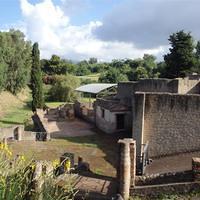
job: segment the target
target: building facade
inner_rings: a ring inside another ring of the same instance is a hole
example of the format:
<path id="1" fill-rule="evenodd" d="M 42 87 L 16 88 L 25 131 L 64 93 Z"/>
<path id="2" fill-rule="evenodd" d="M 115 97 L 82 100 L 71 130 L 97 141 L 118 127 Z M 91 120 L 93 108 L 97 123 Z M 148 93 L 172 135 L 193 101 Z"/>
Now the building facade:
<path id="1" fill-rule="evenodd" d="M 192 75 L 186 78 L 170 79 L 144 79 L 134 82 L 122 82 L 118 84 L 116 95 L 109 96 L 99 99 L 97 99 L 94 105 L 96 126 L 103 131 L 110 134 L 114 134 L 117 132 L 131 132 L 134 140 L 136 140 L 137 151 L 137 155 L 141 155 L 143 145 L 149 142 L 149 157 L 156 157 L 175 154 L 185 152 L 195 151 L 200 149 L 200 75 Z"/>

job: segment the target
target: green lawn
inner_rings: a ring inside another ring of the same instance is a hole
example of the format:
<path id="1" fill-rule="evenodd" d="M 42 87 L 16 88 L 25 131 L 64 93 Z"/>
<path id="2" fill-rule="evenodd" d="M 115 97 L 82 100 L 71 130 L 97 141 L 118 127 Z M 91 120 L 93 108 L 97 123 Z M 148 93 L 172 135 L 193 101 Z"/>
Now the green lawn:
<path id="1" fill-rule="evenodd" d="M 96 99 L 97 98 L 91 98 L 91 99 L 87 97 L 83 97 L 79 99 L 80 102 L 85 103 L 89 103 L 91 101 L 92 104 Z"/>
<path id="2" fill-rule="evenodd" d="M 83 79 L 89 79 L 93 81 L 98 81 L 100 74 L 101 73 L 95 73 L 93 74 L 92 74 L 84 76 L 77 76 L 78 78 Z"/>
<path id="3" fill-rule="evenodd" d="M 50 108 L 56 108 L 61 105 L 64 104 L 66 104 L 66 102 L 45 102 L 46 105 Z"/>
<path id="4" fill-rule="evenodd" d="M 0 108 L 2 109 L 2 113 L 0 115 L 0 127 L 8 127 L 13 125 L 14 124 L 23 124 L 29 120 L 31 119 L 32 112 L 31 107 L 28 106 L 28 101 L 29 103 L 31 98 L 30 91 L 27 87 L 25 90 L 16 96 L 13 95 L 7 92 L 2 92 L 0 95 L 0 99 L 5 101 L 0 101 Z"/>
<path id="5" fill-rule="evenodd" d="M 31 109 L 26 106 L 21 106 L 23 107 L 14 107 L 8 111 L 7 112 L 4 116 L 0 118 L 0 127 L 8 127 L 13 125 L 14 124 L 23 124 L 28 120 L 31 118 L 32 113 Z"/>

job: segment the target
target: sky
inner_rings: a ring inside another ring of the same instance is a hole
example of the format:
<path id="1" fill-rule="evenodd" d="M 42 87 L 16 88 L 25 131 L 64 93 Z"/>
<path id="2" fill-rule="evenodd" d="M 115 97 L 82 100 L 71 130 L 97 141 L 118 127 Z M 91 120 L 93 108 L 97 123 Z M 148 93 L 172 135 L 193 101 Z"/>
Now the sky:
<path id="1" fill-rule="evenodd" d="M 6 31 L 12 28 L 19 29 L 24 32 L 27 40 L 39 43 L 41 55 L 42 58 L 50 58 L 53 53 L 67 59 L 78 60 L 88 59 L 95 56 L 100 61 L 111 61 L 112 59 L 137 58 L 141 58 L 145 53 L 154 55 L 161 61 L 163 55 L 169 50 L 169 43 L 168 39 L 170 34 L 182 30 L 189 32 L 193 35 L 196 40 L 200 40 L 200 0 L 0 0 L 0 31 Z"/>

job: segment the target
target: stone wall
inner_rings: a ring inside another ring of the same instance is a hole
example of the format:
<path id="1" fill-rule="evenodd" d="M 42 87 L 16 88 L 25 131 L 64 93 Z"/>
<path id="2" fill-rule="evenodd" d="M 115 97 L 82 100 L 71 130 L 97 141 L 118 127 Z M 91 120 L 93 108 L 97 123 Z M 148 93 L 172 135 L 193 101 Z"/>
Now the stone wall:
<path id="1" fill-rule="evenodd" d="M 177 93 L 178 91 L 178 80 L 174 79 L 173 80 L 167 79 L 141 79 L 137 84 L 135 89 L 135 93 L 136 91 L 147 92 L 163 92 Z"/>
<path id="2" fill-rule="evenodd" d="M 117 93 L 116 98 L 121 100 L 121 102 L 127 104 L 127 105 L 131 105 L 132 102 L 131 101 L 132 98 L 137 84 L 137 82 L 120 82 L 119 84 L 118 82 Z"/>
<path id="3" fill-rule="evenodd" d="M 176 194 L 174 195 L 181 194 L 186 194 L 194 192 L 198 192 L 200 189 L 200 182 L 185 182 L 181 183 L 176 183 L 157 185 L 139 186 L 134 187 L 130 189 L 130 196 L 133 197 L 137 196 L 144 197 L 148 197 L 148 199 L 159 199 L 160 196 L 167 195 L 171 195 Z"/>
<path id="4" fill-rule="evenodd" d="M 111 112 L 108 110 L 102 107 L 98 106 L 97 105 L 95 110 L 96 115 L 95 117 L 96 125 L 98 128 L 106 133 L 110 133 L 109 134 L 117 132 L 122 131 L 122 130 L 117 130 L 117 127 L 116 114 L 125 114 L 125 128 L 124 130 L 130 130 L 131 128 L 131 118 L 132 116 L 130 111 L 122 112 Z M 104 109 L 104 117 L 102 117 L 102 109 Z"/>
<path id="5" fill-rule="evenodd" d="M 134 123 L 133 132 L 133 138 L 140 142 L 136 137 L 141 137 L 141 143 L 144 144 L 149 140 L 149 156 L 154 157 L 162 156 L 180 153 L 184 152 L 188 152 L 200 149 L 200 95 L 186 95 L 155 93 L 141 93 L 136 95 L 136 100 L 134 106 L 137 108 L 135 112 L 135 118 L 136 122 Z M 145 107 L 142 103 L 142 97 L 145 102 Z M 143 111 L 144 115 L 141 117 Z"/>
<path id="6" fill-rule="evenodd" d="M 80 118 L 90 123 L 95 123 L 95 115 L 93 107 L 88 107 L 90 106 L 86 103 L 81 103 L 78 101 L 76 101 L 74 105 L 74 108 L 75 116 Z"/>
<path id="7" fill-rule="evenodd" d="M 192 79 L 188 77 L 187 77 L 183 79 L 179 78 L 181 79 L 178 79 L 179 83 L 178 88 L 178 93 L 181 94 L 200 94 L 200 79 Z"/>
<path id="8" fill-rule="evenodd" d="M 24 129 L 24 126 L 22 125 L 14 125 L 14 126 L 2 128 L 0 128 L 0 140 L 2 140 L 4 138 L 14 138 L 14 134 L 18 129 L 18 128 L 22 130 L 23 133 Z"/>

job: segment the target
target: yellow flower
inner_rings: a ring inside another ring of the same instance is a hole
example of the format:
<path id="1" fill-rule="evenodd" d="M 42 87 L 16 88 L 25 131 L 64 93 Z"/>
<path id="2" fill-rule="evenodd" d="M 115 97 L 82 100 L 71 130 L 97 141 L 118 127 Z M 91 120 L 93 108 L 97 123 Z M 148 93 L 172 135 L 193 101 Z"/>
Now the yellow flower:
<path id="1" fill-rule="evenodd" d="M 35 170 L 36 166 L 35 163 L 32 163 L 30 166 L 32 171 Z"/>
<path id="2" fill-rule="evenodd" d="M 71 164 L 70 160 L 66 160 L 65 167 L 67 171 L 69 171 L 71 166 Z"/>
<path id="3" fill-rule="evenodd" d="M 25 162 L 23 161 L 25 161 L 25 156 L 24 155 L 20 155 L 20 157 L 19 157 L 21 161 Z"/>
<path id="4" fill-rule="evenodd" d="M 59 159 L 55 159 L 57 160 L 52 161 L 53 168 L 57 168 L 60 164 Z"/>
<path id="5" fill-rule="evenodd" d="M 8 149 L 6 149 L 6 153 L 10 156 L 12 156 L 12 152 Z"/>

